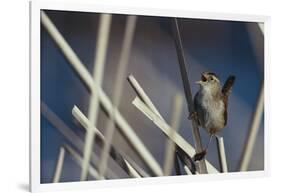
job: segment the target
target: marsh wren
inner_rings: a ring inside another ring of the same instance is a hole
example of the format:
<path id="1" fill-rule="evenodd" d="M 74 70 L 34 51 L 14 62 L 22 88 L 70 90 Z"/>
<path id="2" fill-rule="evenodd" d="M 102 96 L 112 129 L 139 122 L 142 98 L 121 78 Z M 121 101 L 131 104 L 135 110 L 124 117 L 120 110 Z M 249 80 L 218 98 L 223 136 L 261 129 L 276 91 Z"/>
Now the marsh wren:
<path id="1" fill-rule="evenodd" d="M 194 157 L 194 161 L 200 160 L 204 157 L 206 153 L 212 138 L 215 135 L 224 128 L 227 123 L 227 113 L 228 99 L 230 92 L 235 80 L 235 76 L 229 76 L 226 81 L 223 87 L 221 88 L 220 81 L 215 73 L 209 72 L 204 72 L 201 76 L 201 80 L 196 82 L 200 85 L 199 91 L 196 94 L 194 98 L 194 105 L 195 111 L 192 116 L 195 116 L 197 122 L 199 126 L 205 129 L 208 133 L 210 135 L 208 144 L 206 148 L 201 152 L 197 153 Z"/>

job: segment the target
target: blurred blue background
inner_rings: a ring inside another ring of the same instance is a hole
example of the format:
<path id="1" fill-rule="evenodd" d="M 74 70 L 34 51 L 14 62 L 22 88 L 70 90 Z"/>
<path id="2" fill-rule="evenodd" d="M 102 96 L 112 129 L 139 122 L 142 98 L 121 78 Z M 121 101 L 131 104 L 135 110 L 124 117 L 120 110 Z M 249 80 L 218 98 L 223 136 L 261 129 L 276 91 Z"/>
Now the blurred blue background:
<path id="1" fill-rule="evenodd" d="M 230 74 L 236 75 L 236 81 L 229 102 L 229 115 L 227 127 L 219 134 L 224 137 L 226 153 L 229 171 L 233 172 L 237 170 L 244 143 L 246 139 L 249 125 L 263 78 L 264 68 L 264 39 L 256 23 L 191 19 L 180 19 L 180 24 L 185 54 L 188 64 L 188 69 L 193 95 L 198 90 L 198 86 L 194 82 L 200 78 L 201 71 L 214 71 L 223 83 Z M 171 105 L 173 97 L 177 92 L 183 93 L 183 89 L 175 46 L 170 27 L 170 18 L 141 16 L 138 19 L 128 69 L 128 74 L 133 74 L 166 120 L 169 121 L 171 116 Z M 71 112 L 72 108 L 76 104 L 86 115 L 88 111 L 89 99 L 89 93 L 45 29 L 41 25 L 41 99 L 54 112 L 79 136 L 84 139 L 84 130 L 75 122 Z M 47 14 L 88 69 L 92 74 L 98 24 L 100 14 L 77 12 L 53 11 L 46 11 Z M 163 165 L 166 141 L 164 134 L 149 120 L 131 104 L 136 94 L 126 81 L 120 107 L 120 111 L 127 120 L 158 162 Z M 59 150 L 61 144 L 72 144 L 41 114 L 41 183 L 51 183 Z M 126 19 L 126 15 L 113 15 L 103 83 L 103 90 L 111 97 L 117 68 L 117 62 L 119 58 Z M 264 124 L 262 120 L 250 165 L 248 170 L 264 170 Z M 61 181 L 78 181 L 80 176 L 80 167 L 67 155 L 63 168 Z M 143 163 L 120 133 L 116 132 L 113 143 L 116 147 L 124 152 L 145 168 Z M 193 144 L 187 106 L 184 102 L 179 133 L 189 142 Z M 213 140 L 206 158 L 219 169 L 215 140 Z M 97 127 L 103 133 L 107 118 L 103 111 L 100 111 Z M 204 145 L 208 140 L 208 136 L 205 131 L 200 129 Z M 120 172 L 120 178 L 127 178 L 126 174 Z M 98 147 L 94 150 L 98 152 Z"/>

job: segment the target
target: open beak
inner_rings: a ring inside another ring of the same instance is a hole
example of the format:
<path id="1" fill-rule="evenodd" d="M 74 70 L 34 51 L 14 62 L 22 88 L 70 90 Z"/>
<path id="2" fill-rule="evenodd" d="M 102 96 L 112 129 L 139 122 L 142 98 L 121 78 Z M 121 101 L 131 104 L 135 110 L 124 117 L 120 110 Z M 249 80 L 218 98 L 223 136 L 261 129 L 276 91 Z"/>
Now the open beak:
<path id="1" fill-rule="evenodd" d="M 198 84 L 201 84 L 207 81 L 207 77 L 205 73 L 202 73 L 201 76 L 201 80 L 195 82 Z"/>

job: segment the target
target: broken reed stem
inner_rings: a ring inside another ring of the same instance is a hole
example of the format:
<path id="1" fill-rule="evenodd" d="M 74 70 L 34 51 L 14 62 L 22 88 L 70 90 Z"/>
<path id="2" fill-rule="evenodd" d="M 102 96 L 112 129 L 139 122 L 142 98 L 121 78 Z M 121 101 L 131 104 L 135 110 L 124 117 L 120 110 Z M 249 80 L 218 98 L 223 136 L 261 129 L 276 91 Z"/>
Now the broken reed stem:
<path id="1" fill-rule="evenodd" d="M 219 161 L 220 167 L 220 171 L 224 173 L 228 172 L 227 162 L 226 158 L 225 149 L 223 137 L 217 136 L 216 137 L 217 146 Z"/>
<path id="2" fill-rule="evenodd" d="M 96 86 L 96 82 L 95 82 L 85 66 L 81 61 L 73 50 L 56 27 L 45 13 L 44 11 L 41 11 L 41 21 L 43 25 L 49 34 L 53 39 L 62 52 L 65 57 L 69 62 L 74 71 L 78 74 L 79 77 L 89 90 L 92 95 L 98 95 L 99 99 L 104 111 L 108 114 L 112 111 L 113 106 L 109 98 L 102 89 L 101 87 L 97 87 L 97 90 L 95 90 Z M 118 127 L 117 127 L 124 136 L 129 143 L 134 149 L 141 159 L 142 159 L 155 175 L 159 176 L 164 175 L 159 164 L 155 159 L 147 148 L 137 135 L 134 130 L 125 119 L 117 109 L 116 113 L 115 120 L 114 120 Z"/>
<path id="3" fill-rule="evenodd" d="M 178 130 L 180 124 L 180 120 L 182 111 L 182 106 L 183 101 L 182 96 L 180 93 L 178 93 L 174 96 L 172 106 L 171 126 L 171 130 L 169 131 L 169 135 L 173 136 Z M 167 137 L 166 147 L 166 151 L 164 159 L 164 164 L 163 168 L 164 174 L 165 175 L 167 176 L 171 174 L 174 160 L 175 152 L 175 148 L 176 146 L 174 142 L 168 138 Z"/>
<path id="4" fill-rule="evenodd" d="M 123 159 L 127 161 L 125 162 L 133 167 L 132 168 L 136 171 L 137 171 L 138 174 L 142 177 L 152 177 L 142 168 L 131 158 L 125 155 L 124 156 L 125 158 Z"/>
<path id="5" fill-rule="evenodd" d="M 115 119 L 116 111 L 117 110 L 120 103 L 122 94 L 123 93 L 124 77 L 126 77 L 128 62 L 129 62 L 131 47 L 134 35 L 135 28 L 137 17 L 135 16 L 128 16 L 126 25 L 125 30 L 121 51 L 115 82 L 112 100 L 113 102 L 113 107 L 112 111 L 109 115 L 109 120 L 108 120 L 106 125 L 105 136 L 104 145 L 101 154 L 98 170 L 100 175 L 102 176 L 104 175 L 106 171 L 109 154 L 111 144 L 115 130 L 114 119 Z M 137 173 L 133 175 L 137 175 L 139 173 L 135 172 Z M 132 167 L 130 166 L 128 165 L 128 167 Z"/>
<path id="6" fill-rule="evenodd" d="M 92 125 L 91 124 L 87 117 L 83 114 L 77 106 L 73 106 L 75 107 L 72 109 L 72 113 L 76 120 L 87 130 L 93 130 L 94 133 L 99 137 L 100 137 L 103 142 L 104 143 L 106 139 L 103 135 L 97 128 Z M 124 159 L 123 160 L 122 165 L 124 170 L 125 170 L 126 174 L 127 173 L 132 177 L 137 177 L 135 178 L 141 177 L 135 169 Z"/>
<path id="7" fill-rule="evenodd" d="M 184 169 L 187 175 L 193 175 L 189 168 L 185 165 L 184 164 Z"/>
<path id="8" fill-rule="evenodd" d="M 192 95 L 190 86 L 188 76 L 186 65 L 187 64 L 185 59 L 181 36 L 177 18 L 173 18 L 172 23 L 173 23 L 172 27 L 174 32 L 174 37 L 176 48 L 179 64 L 184 90 L 185 95 L 188 106 L 189 113 L 193 113 L 194 112 L 194 108 Z M 203 148 L 200 135 L 198 126 L 196 121 L 193 117 L 192 122 L 192 128 L 193 140 L 194 138 L 196 152 L 198 153 L 203 151 Z M 199 163 L 199 167 L 200 173 L 207 173 L 207 170 L 206 166 L 205 159 L 202 159 Z"/>
<path id="9" fill-rule="evenodd" d="M 42 114 L 59 132 L 70 142 L 80 151 L 83 151 L 83 142 L 72 130 L 72 129 L 67 126 L 55 113 L 51 111 L 47 105 L 43 102 L 41 102 L 41 110 Z M 126 167 L 124 163 L 125 162 L 122 155 L 112 146 L 111 149 L 110 153 L 112 158 L 115 162 L 117 164 L 130 176 L 131 176 Z M 91 162 L 94 163 L 98 163 L 98 157 L 93 151 L 92 153 Z M 113 173 L 110 168 L 108 168 L 107 173 L 107 178 L 109 178 L 114 177 Z M 97 131 L 97 135 L 99 138 L 99 134 Z M 103 144 L 97 143 L 101 146 Z"/>
<path id="10" fill-rule="evenodd" d="M 241 154 L 241 159 L 239 167 L 239 171 L 247 171 L 249 165 L 256 140 L 258 133 L 261 121 L 262 121 L 264 109 L 264 83 L 262 83 L 262 84 L 258 98 L 256 103 L 256 107 L 255 110 L 252 115 L 252 119 L 250 124 L 247 137 L 243 151 L 242 156 Z"/>
<path id="11" fill-rule="evenodd" d="M 154 105 L 153 103 L 145 92 L 140 85 L 133 75 L 132 74 L 128 76 L 128 80 L 130 84 L 138 96 L 150 109 L 162 119 L 163 119 L 163 118 L 157 109 Z"/>
<path id="12" fill-rule="evenodd" d="M 171 127 L 163 120 L 157 115 L 143 102 L 137 96 L 133 101 L 132 103 L 145 115 L 157 125 L 168 138 L 169 138 L 190 157 L 193 157 L 195 154 L 196 153 L 194 148 L 179 134 L 178 133 L 174 133 L 174 135 L 170 135 L 169 131 L 171 130 Z M 211 165 L 208 161 L 206 161 L 207 167 L 209 173 L 218 173 L 218 172 L 215 167 Z"/>
<path id="13" fill-rule="evenodd" d="M 83 157 L 78 154 L 80 153 L 77 153 L 74 149 L 67 145 L 63 145 L 68 152 L 71 156 L 71 157 L 77 164 L 78 165 L 82 168 L 83 164 Z M 99 179 L 100 178 L 99 174 L 95 168 L 90 165 L 92 164 L 89 164 L 89 166 L 88 170 L 89 174 L 95 178 L 95 179 Z M 117 178 L 117 175 L 113 173 L 115 177 L 116 176 Z"/>
<path id="14" fill-rule="evenodd" d="M 65 149 L 62 147 L 60 147 L 59 155 L 57 161 L 55 171 L 53 178 L 53 183 L 58 183 L 60 180 L 62 170 L 64 161 L 65 153 Z"/>
<path id="15" fill-rule="evenodd" d="M 103 78 L 106 55 L 106 52 L 108 44 L 109 35 L 110 31 L 111 19 L 111 15 L 109 14 L 101 14 L 100 17 L 100 22 L 98 28 L 97 40 L 95 57 L 94 64 L 93 79 L 94 79 L 96 83 L 94 88 L 93 88 L 97 93 L 98 87 L 102 87 L 102 82 Z M 94 143 L 94 135 L 95 133 L 91 131 L 93 130 L 88 130 L 86 133 L 84 148 L 83 153 L 83 162 L 80 180 L 83 181 L 87 179 L 88 169 L 90 161 L 91 154 Z M 90 100 L 89 111 L 88 115 L 90 122 L 94 125 L 96 125 L 99 109 L 99 97 L 96 95 L 92 95 Z"/>

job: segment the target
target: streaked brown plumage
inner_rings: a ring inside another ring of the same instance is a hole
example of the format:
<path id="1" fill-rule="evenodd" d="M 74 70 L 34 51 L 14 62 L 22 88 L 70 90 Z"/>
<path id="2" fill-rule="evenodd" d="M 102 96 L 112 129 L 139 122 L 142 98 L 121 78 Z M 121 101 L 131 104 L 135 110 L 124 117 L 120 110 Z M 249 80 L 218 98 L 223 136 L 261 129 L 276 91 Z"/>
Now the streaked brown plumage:
<path id="1" fill-rule="evenodd" d="M 227 123 L 227 116 L 228 100 L 230 92 L 235 80 L 235 76 L 229 76 L 225 83 L 223 87 L 221 88 L 220 82 L 216 74 L 211 72 L 203 72 L 201 78 L 201 80 L 197 82 L 200 86 L 199 90 L 196 94 L 194 100 L 194 105 L 196 113 L 196 117 L 198 121 L 198 125 L 203 128 L 209 133 L 210 137 L 209 143 L 203 152 L 201 152 L 195 156 L 195 160 L 201 160 L 205 155 L 210 142 L 213 135 L 216 135 L 220 130 L 224 128 Z"/>

